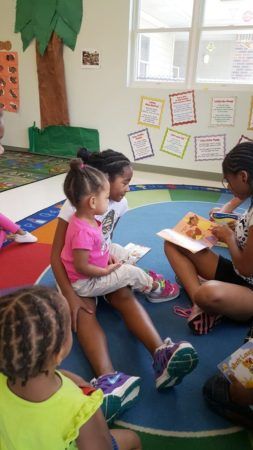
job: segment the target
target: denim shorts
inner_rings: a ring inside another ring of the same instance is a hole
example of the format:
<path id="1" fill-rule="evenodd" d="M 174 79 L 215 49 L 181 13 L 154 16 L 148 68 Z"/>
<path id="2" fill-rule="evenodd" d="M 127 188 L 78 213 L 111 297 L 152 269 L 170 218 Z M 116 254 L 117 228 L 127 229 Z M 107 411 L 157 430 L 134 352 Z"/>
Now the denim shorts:
<path id="1" fill-rule="evenodd" d="M 111 435 L 112 445 L 112 449 L 115 450 L 119 450 L 118 444 L 117 443 L 114 437 Z"/>

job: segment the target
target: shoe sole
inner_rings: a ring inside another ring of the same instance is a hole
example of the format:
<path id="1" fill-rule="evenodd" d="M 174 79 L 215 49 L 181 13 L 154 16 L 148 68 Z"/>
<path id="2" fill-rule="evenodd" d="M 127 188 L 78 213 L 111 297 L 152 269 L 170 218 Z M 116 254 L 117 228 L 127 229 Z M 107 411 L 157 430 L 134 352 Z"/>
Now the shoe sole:
<path id="1" fill-rule="evenodd" d="M 161 303 L 176 299 L 180 294 L 180 290 L 179 292 L 174 295 L 175 296 L 170 296 L 166 298 L 167 297 L 163 298 L 158 298 L 156 299 L 151 297 L 147 295 L 146 296 L 147 300 L 152 303 Z"/>
<path id="2" fill-rule="evenodd" d="M 103 403 L 101 407 L 106 421 L 110 425 L 118 416 L 121 409 L 121 401 L 119 397 L 118 396 L 109 394 L 104 396 Z"/>
<path id="3" fill-rule="evenodd" d="M 112 391 L 111 395 L 116 396 L 120 399 L 120 409 L 119 414 L 123 413 L 126 409 L 130 408 L 136 401 L 138 398 L 140 390 L 140 385 L 141 379 L 138 377 L 132 377 L 126 381 L 123 385 L 117 388 Z"/>
<path id="4" fill-rule="evenodd" d="M 194 334 L 199 335 L 205 335 L 212 331 L 214 327 L 220 323 L 222 319 L 222 315 L 215 318 L 212 316 L 206 315 L 208 314 L 201 312 L 203 313 L 198 314 L 193 318 L 192 319 L 188 319 L 188 324 L 189 328 L 193 331 Z"/>
<path id="5" fill-rule="evenodd" d="M 173 354 L 162 374 L 156 381 L 156 386 L 159 391 L 166 388 L 172 387 L 178 384 L 182 381 L 185 376 L 194 370 L 198 363 L 198 356 L 196 351 L 193 347 L 186 344 L 180 344 L 177 350 Z"/>

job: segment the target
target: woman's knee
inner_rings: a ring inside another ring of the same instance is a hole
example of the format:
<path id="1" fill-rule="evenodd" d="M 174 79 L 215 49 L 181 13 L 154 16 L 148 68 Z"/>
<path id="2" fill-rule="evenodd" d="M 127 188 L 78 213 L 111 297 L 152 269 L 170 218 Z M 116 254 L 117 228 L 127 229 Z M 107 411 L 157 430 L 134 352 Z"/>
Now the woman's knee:
<path id="1" fill-rule="evenodd" d="M 117 308 L 117 309 L 121 306 L 137 301 L 130 287 L 124 287 L 112 293 L 107 295 L 107 297 L 109 301 L 112 306 Z"/>
<path id="2" fill-rule="evenodd" d="M 210 311 L 215 310 L 217 306 L 218 305 L 219 305 L 222 299 L 221 292 L 219 287 L 216 281 L 208 281 L 201 285 L 197 291 L 194 296 L 194 303 L 195 303 L 201 308 L 205 310 L 206 309 L 210 309 Z"/>

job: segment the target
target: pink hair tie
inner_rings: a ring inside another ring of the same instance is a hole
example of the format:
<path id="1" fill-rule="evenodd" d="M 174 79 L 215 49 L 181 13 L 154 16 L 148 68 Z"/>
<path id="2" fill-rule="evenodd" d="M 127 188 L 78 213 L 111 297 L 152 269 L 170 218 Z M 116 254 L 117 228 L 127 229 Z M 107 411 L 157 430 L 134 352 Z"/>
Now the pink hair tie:
<path id="1" fill-rule="evenodd" d="M 86 166 L 87 165 L 83 163 L 80 165 L 80 169 L 84 169 Z"/>

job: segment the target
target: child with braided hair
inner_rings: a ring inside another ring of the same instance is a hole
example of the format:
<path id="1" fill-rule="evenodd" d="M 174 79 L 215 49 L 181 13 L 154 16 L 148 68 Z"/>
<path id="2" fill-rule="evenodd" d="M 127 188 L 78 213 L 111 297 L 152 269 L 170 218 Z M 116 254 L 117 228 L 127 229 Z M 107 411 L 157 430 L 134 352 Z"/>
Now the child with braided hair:
<path id="1" fill-rule="evenodd" d="M 193 254 L 188 251 L 168 242 L 165 243 L 165 253 L 172 267 L 182 283 L 193 303 L 192 311 L 188 319 L 188 326 L 197 334 L 206 334 L 219 322 L 222 316 L 241 321 L 249 321 L 253 316 L 253 142 L 245 142 L 235 146 L 225 157 L 222 164 L 224 182 L 236 198 L 241 201 L 250 200 L 250 206 L 246 212 L 240 216 L 236 222 L 234 231 L 226 224 L 213 227 L 212 231 L 218 240 L 227 244 L 231 260 L 216 254 L 209 249 Z M 199 276 L 208 281 L 201 284 Z"/>
<path id="2" fill-rule="evenodd" d="M 78 385 L 87 383 L 72 373 L 56 370 L 70 351 L 72 344 L 71 322 L 68 304 L 64 297 L 54 290 L 40 286 L 36 286 L 20 290 L 1 298 L 0 308 L 0 450 L 99 450 L 141 450 L 141 444 L 136 434 L 128 430 L 113 430 L 109 431 L 100 409 L 103 399 L 103 394 L 101 390 L 94 391 L 90 396 L 84 395 Z"/>

